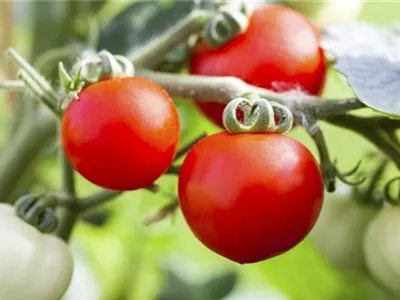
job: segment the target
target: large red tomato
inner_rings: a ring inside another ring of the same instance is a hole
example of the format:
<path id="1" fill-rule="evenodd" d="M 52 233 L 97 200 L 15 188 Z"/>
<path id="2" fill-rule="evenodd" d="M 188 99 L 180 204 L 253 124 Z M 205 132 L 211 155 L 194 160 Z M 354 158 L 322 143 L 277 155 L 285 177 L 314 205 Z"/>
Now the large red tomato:
<path id="1" fill-rule="evenodd" d="M 221 132 L 202 139 L 189 152 L 182 165 L 179 177 L 179 199 L 182 212 L 189 226 L 198 239 L 210 249 L 229 259 L 242 264 L 257 262 L 280 254 L 292 248 L 304 239 L 313 227 L 320 213 L 323 201 L 324 187 L 321 172 L 317 163 L 310 151 L 298 141 L 287 136 L 276 134 L 241 134 L 233 135 L 226 132 Z"/>
<path id="2" fill-rule="evenodd" d="M 190 73 L 200 75 L 225 76 L 233 76 L 241 79 L 250 84 L 280 92 L 298 89 L 309 94 L 317 95 L 321 92 L 324 84 L 327 67 L 323 51 L 320 47 L 320 35 L 318 29 L 304 16 L 298 12 L 288 7 L 271 4 L 266 4 L 255 9 L 250 19 L 249 26 L 245 32 L 222 47 L 216 50 L 209 49 L 202 41 L 198 44 L 190 65 Z M 197 103 L 202 112 L 217 125 L 223 128 L 222 115 L 225 105 L 212 100 Z"/>
<path id="3" fill-rule="evenodd" d="M 62 121 L 62 144 L 65 152 L 72 166 L 84 177 L 93 183 L 108 189 L 117 190 L 133 190 L 147 186 L 154 182 L 171 164 L 175 154 L 180 134 L 179 122 L 177 110 L 171 98 L 163 88 L 148 79 L 136 77 L 105 80 L 91 85 L 79 93 L 79 99 L 71 103 L 65 112 Z"/>

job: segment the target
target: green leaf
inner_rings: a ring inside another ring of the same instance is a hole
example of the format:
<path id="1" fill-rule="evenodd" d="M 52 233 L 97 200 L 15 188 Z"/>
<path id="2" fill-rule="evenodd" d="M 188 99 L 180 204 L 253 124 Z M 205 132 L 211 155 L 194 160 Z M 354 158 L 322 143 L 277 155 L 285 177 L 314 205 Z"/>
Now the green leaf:
<path id="1" fill-rule="evenodd" d="M 200 288 L 203 291 L 204 295 L 207 295 L 207 299 L 212 300 L 222 299 L 232 292 L 238 280 L 238 275 L 234 272 L 227 272 L 217 276 L 211 278 L 201 285 Z"/>
<path id="2" fill-rule="evenodd" d="M 323 36 L 322 47 L 327 53 L 337 58 L 344 56 L 348 56 L 357 57 L 366 55 L 371 56 L 385 57 L 392 60 L 400 60 L 400 31 L 398 25 L 391 28 L 386 28 L 372 23 L 364 22 L 352 22 L 348 23 L 338 23 L 327 26 L 322 31 Z"/>
<path id="3" fill-rule="evenodd" d="M 193 9 L 194 1 L 140 1 L 132 4 L 112 19 L 110 23 L 100 32 L 99 49 L 106 49 L 114 54 L 125 54 L 139 47 L 168 30 L 173 25 L 179 21 Z"/>
<path id="4" fill-rule="evenodd" d="M 349 84 L 360 101 L 370 108 L 394 118 L 400 118 L 400 62 L 393 62 L 384 57 L 372 56 L 368 56 L 354 57 L 347 56 L 343 57 L 339 57 L 335 66 L 337 70 L 346 76 Z"/>

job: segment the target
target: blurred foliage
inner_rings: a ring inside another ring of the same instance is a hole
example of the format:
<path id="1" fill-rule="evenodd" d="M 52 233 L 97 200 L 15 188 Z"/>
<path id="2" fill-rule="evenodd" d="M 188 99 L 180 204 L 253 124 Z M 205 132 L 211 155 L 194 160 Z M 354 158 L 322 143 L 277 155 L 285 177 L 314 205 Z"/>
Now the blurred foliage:
<path id="1" fill-rule="evenodd" d="M 277 299 L 310 300 L 332 299 L 343 300 L 374 299 L 365 282 L 350 280 L 331 268 L 317 253 L 308 239 L 289 252 L 276 258 L 257 264 L 239 266 L 215 254 L 203 246 L 189 230 L 180 213 L 149 227 L 143 225 L 144 220 L 170 200 L 160 194 L 155 195 L 147 191 L 137 191 L 124 194 L 103 207 L 107 212 L 106 219 L 101 210 L 85 217 L 78 225 L 73 236 L 73 244 L 79 248 L 95 276 L 105 300 L 186 300 L 230 299 L 242 299 L 260 300 Z M 30 9 L 34 26 L 28 25 L 24 22 L 15 24 L 18 39 L 34 41 L 32 45 L 23 44 L 23 52 L 31 53 L 31 57 L 36 57 L 46 49 L 63 45 L 68 41 L 83 41 L 82 33 L 87 33 L 87 28 L 81 28 L 82 18 L 90 14 L 97 16 L 100 26 L 107 26 L 101 31 L 98 47 L 116 53 L 126 53 L 161 33 L 191 10 L 192 1 L 162 1 L 158 3 L 151 1 L 123 2 L 117 1 L 54 1 L 50 2 L 30 2 L 18 4 L 25 13 Z M 360 137 L 349 132 L 322 124 L 332 156 L 339 158 L 339 168 L 346 169 L 373 147 Z M 205 131 L 210 134 L 220 130 L 202 117 L 189 99 L 175 99 L 182 124 L 182 145 Z M 359 18 L 386 25 L 399 16 L 400 2 L 377 2 L 366 2 Z M 34 176 L 36 183 L 31 190 L 36 192 L 59 186 L 59 177 L 56 159 L 51 155 L 42 157 Z M 328 97 L 347 97 L 352 95 L 339 74 L 330 71 L 324 95 Z M 4 101 L 0 101 L 0 154 L 7 141 L 7 126 L 11 119 L 11 111 Z M 290 135 L 302 142 L 316 155 L 316 147 L 302 128 L 296 128 Z M 165 192 L 176 192 L 176 177 L 166 176 L 157 181 Z M 98 189 L 78 176 L 78 190 L 80 195 L 88 195 Z M 100 300 L 86 297 L 72 300 Z M 254 291 L 263 291 L 260 296 L 255 296 Z M 4 98 L 6 93 L 0 92 L 0 97 Z M 362 114 L 370 114 L 369 109 Z"/>

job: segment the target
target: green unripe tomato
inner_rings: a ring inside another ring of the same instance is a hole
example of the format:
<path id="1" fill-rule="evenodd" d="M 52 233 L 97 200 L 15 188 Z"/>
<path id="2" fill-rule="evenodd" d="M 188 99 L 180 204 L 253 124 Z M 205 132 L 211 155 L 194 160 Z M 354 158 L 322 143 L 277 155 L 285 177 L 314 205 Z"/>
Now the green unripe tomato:
<path id="1" fill-rule="evenodd" d="M 369 225 L 366 232 L 364 240 L 364 248 L 366 264 L 369 271 L 372 277 L 398 297 L 400 297 L 400 207 L 388 206 L 383 208 Z"/>
<path id="2" fill-rule="evenodd" d="M 307 16 L 311 18 L 317 25 L 322 27 L 328 24 L 332 23 L 348 21 L 356 19 L 360 12 L 364 3 L 364 0 L 341 0 L 319 1 L 309 1 L 311 0 L 304 1 L 286 0 L 281 1 L 286 5 L 291 7 L 297 10 Z"/>
<path id="3" fill-rule="evenodd" d="M 332 265 L 349 276 L 353 275 L 362 274 L 365 269 L 363 251 L 363 240 L 366 228 L 369 223 L 379 210 L 368 205 L 363 205 L 355 198 L 351 187 L 346 185 L 339 185 L 337 189 L 334 193 L 325 193 L 325 199 L 321 214 L 315 226 L 310 234 L 312 241 L 323 257 Z"/>

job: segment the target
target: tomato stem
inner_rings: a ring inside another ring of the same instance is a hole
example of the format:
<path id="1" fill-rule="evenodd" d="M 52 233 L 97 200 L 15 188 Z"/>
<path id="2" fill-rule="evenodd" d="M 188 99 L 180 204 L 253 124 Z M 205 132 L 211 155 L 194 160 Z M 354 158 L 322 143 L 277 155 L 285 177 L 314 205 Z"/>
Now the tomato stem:
<path id="1" fill-rule="evenodd" d="M 113 199 L 123 193 L 121 191 L 103 190 L 102 190 L 86 198 L 81 199 L 79 202 L 79 206 L 81 211 L 85 211 L 92 208 L 107 202 L 112 199 Z"/>
<path id="2" fill-rule="evenodd" d="M 11 59 L 20 67 L 18 74 L 19 79 L 23 82 L 24 86 L 40 101 L 48 107 L 56 116 L 60 117 L 61 113 L 59 107 L 59 97 L 58 93 L 54 90 L 50 83 L 37 72 L 34 67 L 29 64 L 15 49 L 9 48 L 6 52 Z"/>
<path id="3" fill-rule="evenodd" d="M 365 105 L 355 98 L 345 99 L 325 99 L 300 93 L 280 93 L 248 84 L 241 80 L 235 77 L 227 77 L 198 75 L 176 74 L 146 70 L 137 70 L 136 74 L 147 78 L 154 81 L 163 87 L 171 96 L 193 99 L 197 101 L 209 101 L 213 98 L 215 102 L 228 103 L 233 99 L 247 93 L 255 94 L 270 101 L 280 103 L 288 108 L 296 115 L 304 113 L 318 119 L 326 119 L 331 116 L 343 114 L 349 111 L 365 108 Z"/>
<path id="4" fill-rule="evenodd" d="M 337 170 L 334 164 L 332 163 L 324 135 L 318 124 L 315 120 L 308 120 L 304 115 L 302 119 L 302 124 L 314 141 L 317 147 L 319 153 L 320 161 L 320 165 L 321 169 L 325 183 L 326 189 L 329 192 L 334 192 L 336 188 L 336 180 Z"/>
<path id="5" fill-rule="evenodd" d="M 24 82 L 21 80 L 2 80 L 4 81 L 0 81 L 0 89 L 4 89 L 14 91 L 24 91 L 26 88 Z"/>
<path id="6" fill-rule="evenodd" d="M 156 39 L 153 40 L 149 43 L 127 55 L 131 61 L 132 61 L 136 68 L 153 68 L 160 64 L 164 59 L 167 53 L 176 47 L 179 43 L 188 39 L 191 35 L 200 31 L 203 27 L 214 15 L 213 11 L 198 10 L 196 9 L 167 31 Z"/>
<path id="7" fill-rule="evenodd" d="M 194 145 L 202 139 L 207 136 L 207 133 L 203 133 L 185 145 L 180 148 L 177 152 L 175 156 L 174 161 L 176 161 L 183 157 Z"/>

